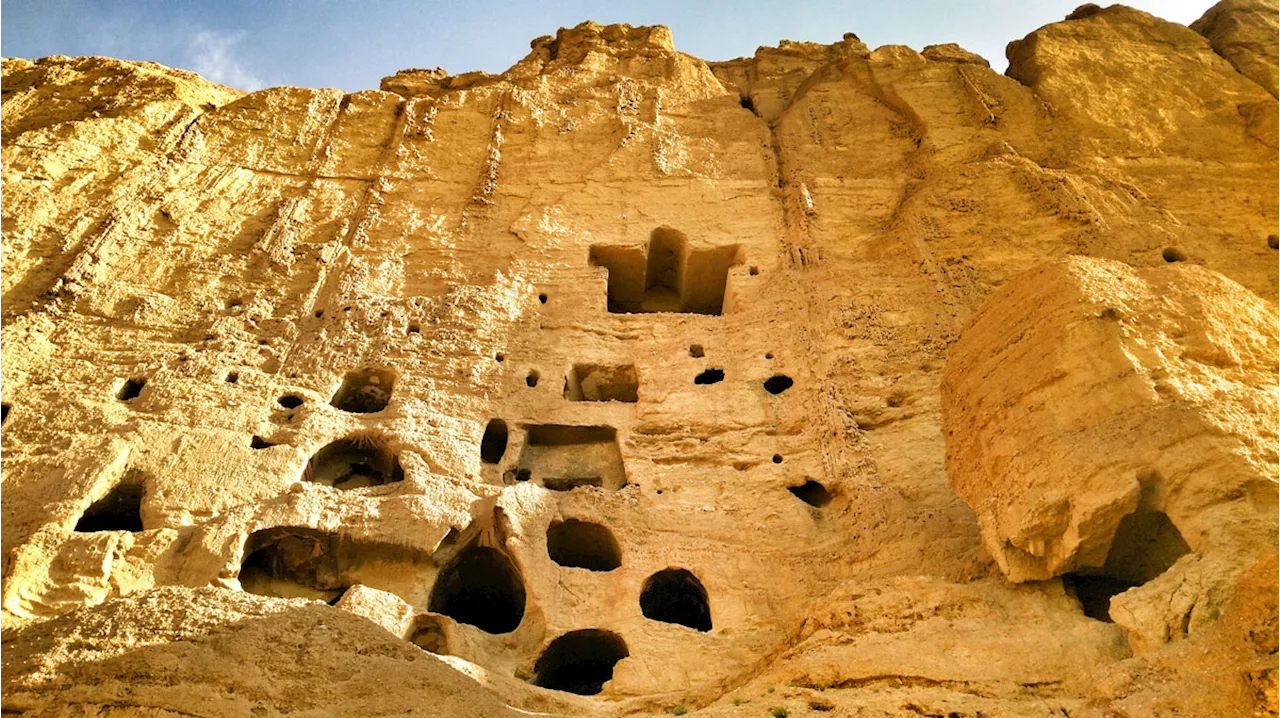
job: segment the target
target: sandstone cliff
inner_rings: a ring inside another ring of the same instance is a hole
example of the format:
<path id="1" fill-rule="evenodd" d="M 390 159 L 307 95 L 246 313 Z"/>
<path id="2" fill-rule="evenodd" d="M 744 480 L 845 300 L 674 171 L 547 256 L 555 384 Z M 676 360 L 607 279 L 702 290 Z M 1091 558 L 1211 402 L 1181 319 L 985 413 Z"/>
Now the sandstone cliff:
<path id="1" fill-rule="evenodd" d="M 1276 3 L 1224 0 L 1189 29 L 1122 6 L 1086 7 L 1009 45 L 1006 76 L 957 45 L 869 48 L 851 33 L 833 45 L 788 42 L 715 64 L 678 52 L 667 28 L 583 25 L 532 41 L 530 54 L 502 75 L 407 69 L 360 93 L 281 87 L 245 94 L 166 67 L 101 58 L 4 59 L 0 137 L 3 156 L 3 711 L 19 716 L 635 715 L 1252 715 L 1276 713 L 1277 219 Z"/>

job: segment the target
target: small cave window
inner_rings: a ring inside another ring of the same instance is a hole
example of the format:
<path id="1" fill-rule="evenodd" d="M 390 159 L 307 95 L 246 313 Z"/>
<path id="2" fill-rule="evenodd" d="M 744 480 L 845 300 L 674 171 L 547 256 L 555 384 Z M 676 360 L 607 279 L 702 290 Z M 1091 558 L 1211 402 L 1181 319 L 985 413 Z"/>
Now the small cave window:
<path id="1" fill-rule="evenodd" d="M 548 301 L 548 295 L 545 293 L 541 293 L 538 295 L 538 299 L 541 304 L 546 304 Z"/>
<path id="2" fill-rule="evenodd" d="M 515 478 L 520 481 L 529 480 L 553 491 L 570 491 L 580 487 L 599 487 L 617 491 L 627 485 L 625 468 L 617 441 L 616 429 L 608 426 L 526 425 L 526 439 L 517 462 Z"/>
<path id="3" fill-rule="evenodd" d="M 383 410 L 388 404 L 393 392 L 396 376 L 392 370 L 383 368 L 365 368 L 347 372 L 342 384 L 329 403 L 336 408 L 352 413 L 373 413 Z"/>
<path id="4" fill-rule="evenodd" d="M 1121 520 L 1103 566 L 1099 569 L 1085 570 L 1063 576 L 1064 585 L 1081 603 L 1086 616 L 1111 623 L 1109 612 L 1111 598 L 1132 588 L 1142 585 L 1164 573 L 1181 557 L 1191 551 L 1181 534 L 1164 512 L 1140 508 Z"/>
<path id="5" fill-rule="evenodd" d="M 417 616 L 409 633 L 409 641 L 423 650 L 440 655 L 445 655 L 449 654 L 447 636 L 443 623 L 438 616 L 424 614 Z"/>
<path id="6" fill-rule="evenodd" d="M 145 489 L 140 478 L 133 479 L 127 474 L 124 480 L 117 484 L 104 496 L 91 504 L 78 521 L 74 530 L 83 533 L 110 531 L 121 531 L 138 532 L 144 529 L 141 517 L 141 503 Z"/>
<path id="7" fill-rule="evenodd" d="M 535 686 L 582 695 L 595 695 L 600 693 L 605 683 L 612 679 L 615 665 L 630 654 L 624 640 L 613 632 L 597 629 L 583 629 L 563 634 L 550 643 L 535 663 Z"/>
<path id="8" fill-rule="evenodd" d="M 696 250 L 682 233 L 667 227 L 660 227 L 652 232 L 647 247 L 593 245 L 590 251 L 591 264 L 608 268 L 607 308 L 610 313 L 636 313 L 677 312 L 716 315 L 722 314 L 729 266 L 740 263 L 740 246 L 736 244 Z"/>
<path id="9" fill-rule="evenodd" d="M 1181 250 L 1175 247 L 1166 247 L 1162 253 L 1162 257 L 1166 263 L 1175 263 L 1185 261 L 1188 259 L 1187 255 Z"/>
<path id="10" fill-rule="evenodd" d="M 652 620 L 682 625 L 703 632 L 711 630 L 712 624 L 706 590 L 694 574 L 685 569 L 669 568 L 648 577 L 641 591 L 640 604 L 643 616 Z"/>
<path id="11" fill-rule="evenodd" d="M 590 364 L 577 364 L 571 370 L 565 385 L 564 398 L 571 401 L 591 401 L 598 402 L 613 401 L 634 403 L 638 401 L 638 376 L 634 365 L 625 365 L 613 366 Z"/>
<path id="12" fill-rule="evenodd" d="M 235 371 L 230 371 L 225 377 L 225 382 L 233 384 L 238 383 L 239 379 L 239 373 Z"/>
<path id="13" fill-rule="evenodd" d="M 725 373 L 722 369 L 712 368 L 704 371 L 696 376 L 694 380 L 694 385 L 706 385 L 715 384 L 723 381 L 725 377 Z"/>
<path id="14" fill-rule="evenodd" d="M 390 439 L 383 433 L 376 431 L 365 431 L 331 443 L 318 451 L 310 460 L 304 473 L 305 480 L 345 490 L 404 481 L 404 473 L 396 453 L 392 450 Z"/>
<path id="15" fill-rule="evenodd" d="M 303 598 L 322 601 L 332 604 L 337 602 L 348 587 L 340 569 L 338 543 L 333 535 L 306 528 L 273 528 L 254 532 L 247 541 L 239 575 L 241 586 L 245 591 L 259 595 L 282 598 Z"/>
<path id="16" fill-rule="evenodd" d="M 526 377 L 525 382 L 528 387 L 533 388 L 537 386 L 540 378 L 539 372 L 535 370 L 531 370 Z"/>
<path id="17" fill-rule="evenodd" d="M 774 375 L 764 382 L 763 386 L 770 394 L 777 395 L 784 392 L 793 386 L 794 382 L 790 377 L 783 375 Z"/>
<path id="18" fill-rule="evenodd" d="M 303 405 L 304 399 L 296 394 L 285 394 L 278 398 L 277 403 L 282 407 L 288 409 L 294 409 Z"/>
<path id="19" fill-rule="evenodd" d="M 548 554 L 553 561 L 561 566 L 580 568 L 601 572 L 613 570 L 621 566 L 621 550 L 611 531 L 604 525 L 573 519 L 551 522 L 547 532 Z"/>
<path id="20" fill-rule="evenodd" d="M 514 564 L 506 554 L 495 548 L 483 546 L 472 546 L 462 551 L 442 569 L 432 590 L 429 605 L 430 611 L 448 616 L 461 623 L 470 624 L 490 634 L 510 633 L 520 625 L 525 612 L 526 592 L 521 578 Z"/>
<path id="21" fill-rule="evenodd" d="M 123 385 L 117 393 L 117 399 L 126 402 L 137 398 L 141 393 L 147 382 L 146 377 L 139 377 L 137 378 L 131 378 L 125 381 Z"/>
<path id="22" fill-rule="evenodd" d="M 825 507 L 834 499 L 833 494 L 819 482 L 810 480 L 799 486 L 788 487 L 788 491 L 808 505 L 817 508 Z"/>
<path id="23" fill-rule="evenodd" d="M 703 358 L 705 355 L 704 347 L 700 344 L 693 344 L 688 348 L 689 356 L 693 358 Z"/>
<path id="24" fill-rule="evenodd" d="M 260 436 L 254 435 L 251 440 L 250 447 L 255 450 L 260 450 L 270 448 L 277 445 L 275 443 L 268 441 Z"/>
<path id="25" fill-rule="evenodd" d="M 506 422 L 500 419 L 492 419 L 488 423 L 481 439 L 480 449 L 481 461 L 487 464 L 498 464 L 505 454 L 508 443 L 509 431 Z"/>

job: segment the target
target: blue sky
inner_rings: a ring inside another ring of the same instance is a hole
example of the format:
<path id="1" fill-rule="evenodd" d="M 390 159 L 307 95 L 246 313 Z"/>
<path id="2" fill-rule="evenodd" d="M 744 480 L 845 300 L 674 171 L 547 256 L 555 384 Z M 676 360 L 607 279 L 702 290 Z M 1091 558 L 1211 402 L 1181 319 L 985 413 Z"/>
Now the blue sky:
<path id="1" fill-rule="evenodd" d="M 50 55 L 103 55 L 156 62 L 199 72 L 211 79 L 248 90 L 277 85 L 341 88 L 350 91 L 377 87 L 381 78 L 406 67 L 442 67 L 453 73 L 481 70 L 500 73 L 528 53 L 529 40 L 588 19 L 601 23 L 664 24 L 672 29 L 677 49 L 711 61 L 751 55 L 757 47 L 788 39 L 829 43 L 852 31 L 871 47 L 902 43 L 918 49 L 929 44 L 955 42 L 988 58 L 997 71 L 1005 70 L 1004 44 L 1064 16 L 1083 0 L 734 0 L 648 0 L 620 3 L 579 0 L 452 2 L 441 0 L 267 0 L 236 2 L 133 0 L 4 0 L 0 15 L 0 51 L 4 56 L 35 58 Z M 1127 4 L 1187 25 L 1213 4 L 1212 0 L 1130 0 Z"/>

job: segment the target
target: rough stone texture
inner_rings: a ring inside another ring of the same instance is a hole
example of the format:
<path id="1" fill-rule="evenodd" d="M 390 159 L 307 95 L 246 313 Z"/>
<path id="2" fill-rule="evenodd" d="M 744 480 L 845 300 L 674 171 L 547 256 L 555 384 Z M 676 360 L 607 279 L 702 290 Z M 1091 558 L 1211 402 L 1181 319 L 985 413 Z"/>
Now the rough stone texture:
<path id="1" fill-rule="evenodd" d="M 851 33 L 833 46 L 786 42 L 738 60 L 711 64 L 676 51 L 667 28 L 584 25 L 533 41 L 530 54 L 502 75 L 407 70 L 362 93 L 278 87 L 246 95 L 167 68 L 99 58 L 3 60 L 3 540 L 4 711 L 37 715 L 344 715 L 669 714 L 682 705 L 703 715 L 765 715 L 773 708 L 851 715 L 1080 715 L 1249 714 L 1275 706 L 1274 567 L 1223 566 L 1210 548 L 1231 539 L 1265 562 L 1275 536 L 1230 532 L 1242 499 L 1213 493 L 1178 499 L 1204 516 L 1171 515 L 1194 550 L 1170 573 L 1116 600 L 1116 624 L 1086 616 L 1078 589 L 1053 576 L 1013 583 L 983 547 L 978 519 L 948 480 L 939 383 L 949 348 L 992 293 L 1045 262 L 1081 255 L 1167 276 L 1158 294 L 1187 300 L 1208 285 L 1266 307 L 1220 320 L 1233 331 L 1276 309 L 1276 99 L 1194 31 L 1116 6 L 1048 26 L 1012 46 L 1009 77 L 954 46 L 869 48 Z M 556 639 L 577 630 L 617 661 L 594 697 L 546 689 Z M 1215 591 L 1182 635 L 1152 636 L 1168 617 L 1138 610 L 1124 597 L 1174 580 Z M 705 591 L 708 631 L 647 616 L 640 597 L 651 576 L 671 567 L 694 602 Z M 571 532 L 568 549 L 617 568 L 575 567 L 549 529 L 569 521 L 605 527 L 613 541 Z M 1247 500 L 1275 504 L 1275 454 L 1247 457 L 1270 468 Z M 1261 424 L 1275 415 L 1274 391 L 1236 420 Z M 1163 270 L 1167 254 L 1197 268 Z M 463 591 L 477 575 L 489 591 Z"/>
<path id="2" fill-rule="evenodd" d="M 1192 29 L 1205 36 L 1215 51 L 1227 59 L 1245 76 L 1253 80 L 1269 91 L 1273 96 L 1277 96 L 1278 72 L 1277 62 L 1280 57 L 1275 39 L 1280 21 L 1277 16 L 1279 3 L 1269 0 L 1224 0 L 1213 7 L 1191 25 Z"/>

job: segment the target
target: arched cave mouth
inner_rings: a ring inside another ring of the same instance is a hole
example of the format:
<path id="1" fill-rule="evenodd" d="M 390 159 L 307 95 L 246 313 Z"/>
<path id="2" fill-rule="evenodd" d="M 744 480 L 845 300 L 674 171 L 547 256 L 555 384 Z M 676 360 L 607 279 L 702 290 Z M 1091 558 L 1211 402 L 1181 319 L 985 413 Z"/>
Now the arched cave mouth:
<path id="1" fill-rule="evenodd" d="M 349 586 L 345 582 L 340 565 L 338 543 L 333 534 L 306 528 L 280 527 L 254 532 L 247 540 L 239 575 L 241 586 L 247 592 L 276 598 L 302 598 L 324 601 L 331 604 L 337 601 Z"/>
<path id="2" fill-rule="evenodd" d="M 642 614 L 652 620 L 682 625 L 703 632 L 711 630 L 712 624 L 706 590 L 696 576 L 686 569 L 667 568 L 649 577 L 644 583 L 640 599 Z"/>
<path id="3" fill-rule="evenodd" d="M 509 431 L 507 423 L 500 419 L 492 419 L 488 423 L 482 437 L 480 447 L 481 462 L 488 464 L 498 464 L 506 452 L 509 436 Z"/>
<path id="4" fill-rule="evenodd" d="M 809 479 L 803 485 L 788 487 L 788 491 L 805 503 L 814 508 L 821 508 L 829 505 L 835 496 L 827 488 L 820 483 Z"/>
<path id="5" fill-rule="evenodd" d="M 109 531 L 118 531 L 141 532 L 144 528 L 140 513 L 144 489 L 143 483 L 139 480 L 129 480 L 128 476 L 112 488 L 105 496 L 91 504 L 77 522 L 74 531 L 85 533 Z"/>
<path id="6" fill-rule="evenodd" d="M 605 683 L 612 679 L 615 665 L 630 654 L 625 642 L 617 633 L 598 629 L 583 629 L 564 634 L 552 641 L 535 663 L 535 686 L 582 695 L 595 695 L 600 693 Z"/>
<path id="7" fill-rule="evenodd" d="M 331 400 L 331 405 L 343 411 L 354 413 L 375 413 L 384 409 L 388 404 L 392 395 L 396 377 L 392 370 L 384 368 L 364 368 L 347 372 L 342 384 Z"/>
<path id="8" fill-rule="evenodd" d="M 390 440 L 383 433 L 370 431 L 358 433 L 331 443 L 320 450 L 311 458 L 304 473 L 305 480 L 345 490 L 399 482 L 404 480 L 404 473 L 397 455 L 390 447 Z"/>
<path id="9" fill-rule="evenodd" d="M 506 554 L 492 547 L 472 546 L 462 551 L 447 564 L 437 577 L 429 602 L 429 611 L 448 616 L 461 623 L 470 624 L 490 634 L 510 633 L 520 625 L 525 612 L 526 594 L 522 580 L 514 564 Z"/>
<path id="10" fill-rule="evenodd" d="M 552 521 L 547 530 L 548 555 L 559 565 L 603 572 L 613 570 L 621 566 L 621 552 L 618 543 L 610 530 L 604 525 L 573 519 L 561 521 Z"/>
<path id="11" fill-rule="evenodd" d="M 1113 622 L 1109 612 L 1111 599 L 1118 594 L 1142 585 L 1164 573 L 1180 558 L 1190 552 L 1190 548 L 1176 527 L 1163 511 L 1140 509 L 1123 518 L 1117 529 L 1103 567 L 1063 575 L 1064 587 L 1080 601 L 1085 615 L 1100 621 Z"/>

